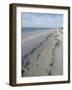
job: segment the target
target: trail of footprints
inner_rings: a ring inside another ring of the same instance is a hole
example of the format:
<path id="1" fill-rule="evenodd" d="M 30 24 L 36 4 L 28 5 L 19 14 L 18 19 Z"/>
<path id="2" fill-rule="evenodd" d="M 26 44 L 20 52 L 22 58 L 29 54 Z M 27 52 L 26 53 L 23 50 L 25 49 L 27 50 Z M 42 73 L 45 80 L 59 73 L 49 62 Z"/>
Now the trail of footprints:
<path id="1" fill-rule="evenodd" d="M 55 67 L 54 64 L 56 56 L 55 55 L 55 51 L 56 47 L 60 44 L 60 40 L 58 39 L 59 35 L 58 34 L 54 36 L 54 38 L 56 41 L 56 42 L 52 50 L 52 59 L 51 57 L 52 61 L 49 65 L 50 65 L 50 69 L 51 70 L 47 71 L 48 68 L 45 69 L 45 71 L 49 74 L 47 75 L 52 75 L 52 71 Z M 62 31 L 59 31 L 60 34 L 63 34 Z"/>
<path id="2" fill-rule="evenodd" d="M 22 73 L 22 75 L 23 77 L 26 70 L 30 70 L 30 68 L 28 67 L 30 63 L 31 58 L 33 57 L 33 53 L 36 53 L 36 60 L 38 61 L 41 55 L 41 53 L 45 47 L 43 44 L 46 42 L 48 41 L 49 37 L 53 36 L 53 33 L 51 33 L 51 34 L 47 36 L 45 41 L 41 42 L 37 47 L 32 49 L 32 51 L 28 53 L 28 54 L 23 57 L 22 58 L 22 71 L 21 69 Z M 56 42 L 52 50 L 52 59 L 51 57 L 52 61 L 49 65 L 51 66 L 47 68 L 46 67 L 45 71 L 47 74 L 48 75 L 52 75 L 52 69 L 54 68 L 55 56 L 55 50 L 58 45 L 59 45 L 60 41 L 59 39 L 58 41 L 58 36 L 60 35 L 55 35 L 54 37 L 56 41 Z M 37 64 L 36 66 L 38 69 L 39 64 Z M 49 70 L 47 69 L 50 68 Z M 60 31 L 60 33 L 61 33 L 61 32 Z M 43 45 L 43 48 L 42 46 Z"/>

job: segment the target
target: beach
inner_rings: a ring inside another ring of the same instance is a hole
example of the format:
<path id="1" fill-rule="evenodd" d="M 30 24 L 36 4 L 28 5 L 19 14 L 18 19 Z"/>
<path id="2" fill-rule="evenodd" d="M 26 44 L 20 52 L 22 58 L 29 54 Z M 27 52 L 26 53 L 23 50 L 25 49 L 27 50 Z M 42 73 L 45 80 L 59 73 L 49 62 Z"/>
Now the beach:
<path id="1" fill-rule="evenodd" d="M 36 32 L 22 33 L 21 48 L 22 58 L 21 65 L 22 63 L 21 72 L 22 77 L 38 76 L 52 76 L 59 75 L 63 75 L 63 33 L 62 29 L 54 30 L 53 28 L 52 30 L 44 31 L 45 32 L 38 31 Z"/>

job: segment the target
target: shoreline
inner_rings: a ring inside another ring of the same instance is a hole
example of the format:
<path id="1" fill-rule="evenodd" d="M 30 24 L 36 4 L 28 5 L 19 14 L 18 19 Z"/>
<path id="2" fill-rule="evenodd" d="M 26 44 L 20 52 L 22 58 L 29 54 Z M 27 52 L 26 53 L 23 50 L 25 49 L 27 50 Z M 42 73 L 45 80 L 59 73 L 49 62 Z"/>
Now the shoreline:
<path id="1" fill-rule="evenodd" d="M 63 45 L 62 39 L 63 33 L 62 35 L 61 30 L 59 30 L 59 34 L 57 31 L 53 31 L 50 35 L 50 32 L 49 35 L 47 35 L 44 41 L 40 43 L 37 47 L 33 48 L 32 51 L 31 51 L 25 55 L 22 59 L 22 77 L 33 76 L 43 76 L 58 75 L 62 75 L 63 73 L 63 67 L 62 52 L 63 52 L 62 49 L 62 43 Z M 60 63 L 62 65 L 59 65 L 59 61 Z M 59 56 L 60 55 L 62 56 Z"/>

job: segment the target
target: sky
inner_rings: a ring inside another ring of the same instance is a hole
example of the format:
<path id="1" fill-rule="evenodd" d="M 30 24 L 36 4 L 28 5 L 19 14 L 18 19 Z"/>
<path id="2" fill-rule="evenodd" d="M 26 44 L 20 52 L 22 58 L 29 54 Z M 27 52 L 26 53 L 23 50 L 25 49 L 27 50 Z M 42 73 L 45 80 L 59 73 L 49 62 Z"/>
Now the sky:
<path id="1" fill-rule="evenodd" d="M 63 27 L 63 14 L 57 14 L 43 13 L 36 13 L 26 12 L 22 12 L 21 15 L 21 26 L 24 27 L 28 28 L 26 27 L 31 28 L 29 27 L 36 28 L 59 28 Z"/>

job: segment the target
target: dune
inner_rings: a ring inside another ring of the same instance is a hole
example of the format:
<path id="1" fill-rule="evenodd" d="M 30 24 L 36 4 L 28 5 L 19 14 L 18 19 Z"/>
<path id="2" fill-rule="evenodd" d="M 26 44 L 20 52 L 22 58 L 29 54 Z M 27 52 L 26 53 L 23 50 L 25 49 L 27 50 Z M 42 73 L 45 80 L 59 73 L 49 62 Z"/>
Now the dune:
<path id="1" fill-rule="evenodd" d="M 60 30 L 50 30 L 43 32 L 39 31 L 41 32 L 27 33 L 22 35 L 22 43 L 21 41 L 22 45 L 21 43 L 22 47 L 22 71 L 21 69 L 22 73 L 22 77 L 38 76 L 45 76 L 58 75 L 62 75 L 63 73 L 63 36 L 62 29 L 58 29 Z"/>

